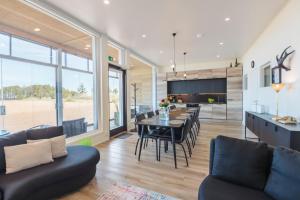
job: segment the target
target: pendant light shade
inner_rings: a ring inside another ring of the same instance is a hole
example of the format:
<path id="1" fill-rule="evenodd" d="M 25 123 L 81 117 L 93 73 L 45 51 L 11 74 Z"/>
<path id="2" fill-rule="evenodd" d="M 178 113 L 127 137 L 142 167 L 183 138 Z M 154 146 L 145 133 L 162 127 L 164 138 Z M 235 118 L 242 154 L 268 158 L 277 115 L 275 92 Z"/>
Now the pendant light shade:
<path id="1" fill-rule="evenodd" d="M 176 74 L 177 73 L 176 70 L 176 40 L 175 42 L 176 33 L 174 33 L 172 34 L 173 38 L 173 63 L 172 68 L 174 73 Z"/>
<path id="2" fill-rule="evenodd" d="M 186 79 L 187 78 L 186 69 L 186 54 L 188 53 L 185 52 L 183 53 L 184 57 L 184 78 Z"/>

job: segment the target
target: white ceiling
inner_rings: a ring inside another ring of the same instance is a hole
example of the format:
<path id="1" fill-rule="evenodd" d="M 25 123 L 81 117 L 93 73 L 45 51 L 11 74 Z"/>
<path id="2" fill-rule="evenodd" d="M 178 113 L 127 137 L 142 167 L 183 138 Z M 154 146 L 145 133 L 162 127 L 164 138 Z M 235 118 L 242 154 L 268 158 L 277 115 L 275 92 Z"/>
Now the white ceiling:
<path id="1" fill-rule="evenodd" d="M 179 65 L 183 63 L 183 52 L 187 50 L 187 63 L 194 63 L 207 62 L 221 60 L 227 60 L 242 56 L 272 19 L 280 10 L 288 0 L 110 0 L 110 5 L 104 5 L 102 0 L 42 0 L 59 8 L 89 25 L 99 31 L 105 33 L 115 40 L 138 53 L 146 58 L 159 65 L 170 65 L 170 60 L 172 57 L 172 40 L 171 33 L 177 32 L 177 46 L 176 50 L 177 62 Z M 231 17 L 231 21 L 227 23 L 223 20 L 227 17 Z M 196 37 L 197 33 L 204 35 L 201 39 Z M 219 42 L 224 42 L 224 46 L 220 47 Z M 142 38 L 142 34 L 146 34 L 147 38 Z M 215 57 L 220 54 L 220 58 Z M 160 51 L 164 51 L 161 55 Z"/>

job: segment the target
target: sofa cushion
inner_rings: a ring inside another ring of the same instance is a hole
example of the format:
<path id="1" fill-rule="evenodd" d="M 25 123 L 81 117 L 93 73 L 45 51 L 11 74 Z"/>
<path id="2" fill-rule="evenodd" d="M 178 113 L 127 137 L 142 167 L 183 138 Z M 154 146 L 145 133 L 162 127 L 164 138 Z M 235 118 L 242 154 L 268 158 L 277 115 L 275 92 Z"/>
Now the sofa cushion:
<path id="1" fill-rule="evenodd" d="M 253 189 L 246 187 L 223 181 L 212 176 L 209 176 L 205 178 L 205 179 L 202 183 L 199 189 L 198 198 L 200 200 L 273 200 L 272 198 L 267 195 L 262 191 Z"/>
<path id="2" fill-rule="evenodd" d="M 55 126 L 53 127 L 38 129 L 31 129 L 26 131 L 28 141 L 29 140 L 48 139 L 51 138 L 63 135 L 63 128 L 62 126 L 56 127 Z"/>
<path id="3" fill-rule="evenodd" d="M 81 173 L 94 167 L 98 162 L 100 158 L 99 152 L 96 148 L 83 146 L 72 146 L 67 148 L 68 152 L 68 156 L 56 159 L 54 162 L 29 169 L 25 170 L 13 174 L 3 175 L 5 174 L 0 175 L 0 190 L 4 192 L 3 196 L 4 196 L 3 200 L 22 200 L 27 199 L 28 196 L 38 190 L 53 184 L 65 181 L 70 178 L 71 179 Z"/>
<path id="4" fill-rule="evenodd" d="M 24 131 L 21 132 L 12 134 L 0 137 L 0 174 L 5 172 L 6 166 L 5 161 L 4 146 L 11 146 L 23 144 L 26 144 L 26 132 Z"/>
<path id="5" fill-rule="evenodd" d="M 33 143 L 45 140 L 50 140 L 51 144 L 51 146 L 52 154 L 53 158 L 57 158 L 62 157 L 67 155 L 66 144 L 65 135 L 61 135 L 61 136 L 54 137 L 49 139 L 33 140 L 27 140 L 27 143 Z"/>
<path id="6" fill-rule="evenodd" d="M 271 162 L 271 157 L 267 145 L 263 143 L 259 143 L 231 138 L 223 136 L 218 136 L 215 140 L 215 147 L 214 154 L 212 171 L 212 175 L 223 180 L 249 187 L 257 189 L 263 190 L 265 186 Z"/>
<path id="7" fill-rule="evenodd" d="M 271 196 L 277 199 L 291 200 L 300 199 L 300 152 L 295 151 L 287 149 L 281 147 L 277 147 L 274 152 L 272 165 L 270 174 L 265 188 L 265 192 Z"/>
<path id="8" fill-rule="evenodd" d="M 8 146 L 4 147 L 6 164 L 6 174 L 14 173 L 19 171 L 37 166 L 48 163 L 53 162 L 52 152 L 51 147 L 51 141 L 49 140 L 43 140 L 38 142 L 29 144 L 24 144 L 12 146 Z"/>

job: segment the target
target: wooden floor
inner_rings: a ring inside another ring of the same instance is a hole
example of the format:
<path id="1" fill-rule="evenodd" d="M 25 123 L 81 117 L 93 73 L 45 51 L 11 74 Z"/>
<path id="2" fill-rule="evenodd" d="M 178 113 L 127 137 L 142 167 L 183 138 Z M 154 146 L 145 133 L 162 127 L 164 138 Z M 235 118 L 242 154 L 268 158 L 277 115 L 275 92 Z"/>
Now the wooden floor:
<path id="1" fill-rule="evenodd" d="M 74 200 L 97 199 L 102 193 L 106 191 L 111 184 L 116 183 L 123 183 L 137 186 L 181 199 L 190 200 L 197 199 L 198 189 L 201 182 L 208 174 L 209 148 L 210 140 L 218 135 L 224 135 L 239 138 L 243 138 L 243 127 L 240 122 L 209 120 L 202 120 L 200 133 L 195 148 L 194 148 L 192 157 L 189 161 L 190 166 L 186 167 L 183 153 L 179 146 L 177 151 L 178 157 L 178 169 L 175 169 L 171 150 L 166 154 L 162 152 L 161 161 L 157 162 L 155 158 L 155 143 L 149 142 L 148 148 L 142 151 L 141 161 L 138 162 L 134 152 L 137 136 L 133 135 L 125 139 L 116 138 L 108 142 L 97 146 L 101 154 L 101 162 L 98 164 L 96 177 L 85 187 L 79 191 L 62 198 L 64 200 Z"/>

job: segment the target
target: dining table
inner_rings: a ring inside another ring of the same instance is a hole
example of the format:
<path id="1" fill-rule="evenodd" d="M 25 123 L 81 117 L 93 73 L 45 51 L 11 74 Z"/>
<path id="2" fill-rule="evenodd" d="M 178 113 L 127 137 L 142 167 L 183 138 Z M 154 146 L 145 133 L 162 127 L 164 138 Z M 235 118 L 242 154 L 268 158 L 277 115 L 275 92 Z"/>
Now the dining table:
<path id="1" fill-rule="evenodd" d="M 175 168 L 177 168 L 176 153 L 175 138 L 176 138 L 175 134 L 180 132 L 174 130 L 183 127 L 186 119 L 191 116 L 194 112 L 196 112 L 197 108 L 176 108 L 174 109 L 169 111 L 169 119 L 161 119 L 159 115 L 156 115 L 151 118 L 147 118 L 136 123 L 141 126 L 142 129 L 141 134 L 141 141 L 139 146 L 139 150 L 138 161 L 140 161 L 142 147 L 145 134 L 145 130 L 148 126 L 152 126 L 160 128 L 169 128 L 171 131 L 171 138 L 173 150 L 174 162 Z"/>

